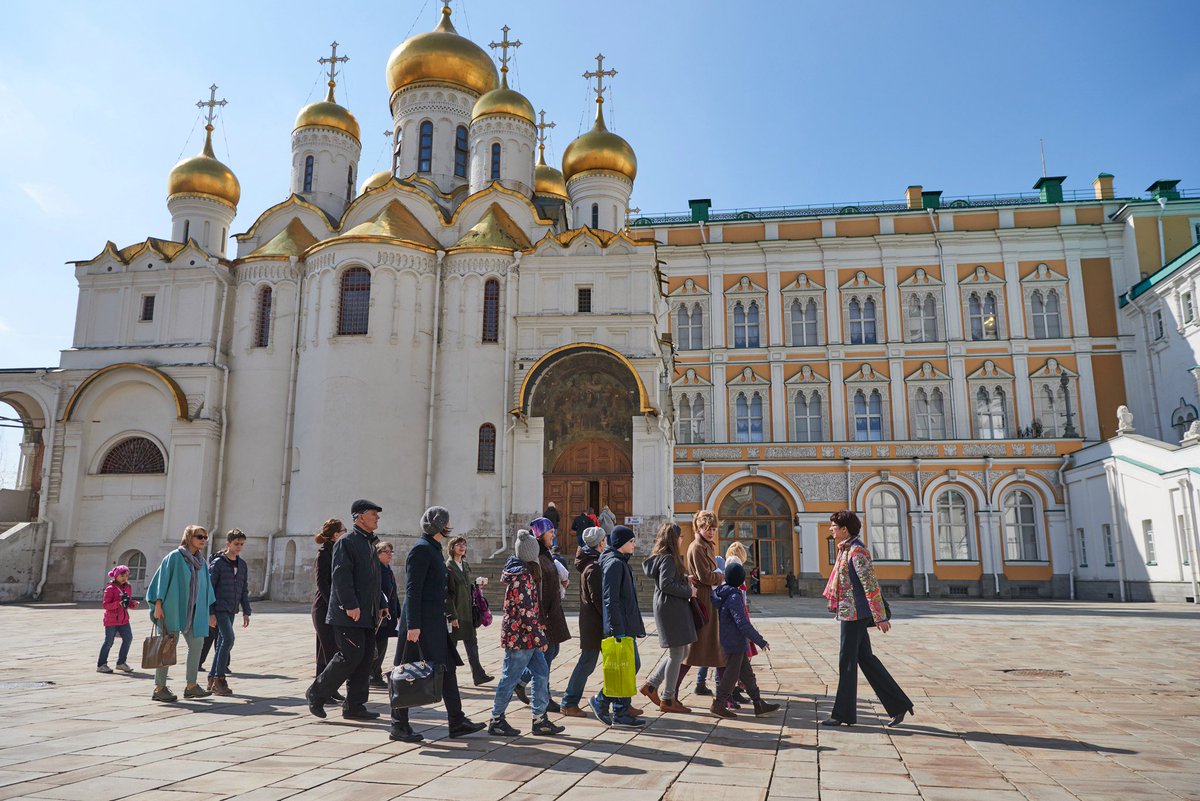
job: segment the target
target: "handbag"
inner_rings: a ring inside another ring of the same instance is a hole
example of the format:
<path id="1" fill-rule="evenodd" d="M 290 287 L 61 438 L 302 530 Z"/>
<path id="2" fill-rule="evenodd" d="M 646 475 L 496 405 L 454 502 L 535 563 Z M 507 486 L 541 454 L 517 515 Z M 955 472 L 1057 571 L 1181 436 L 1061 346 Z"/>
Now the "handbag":
<path id="1" fill-rule="evenodd" d="M 492 615 L 490 611 L 488 603 L 481 590 L 478 584 L 472 585 L 472 608 L 473 624 L 476 628 L 489 626 L 492 622 Z"/>
<path id="2" fill-rule="evenodd" d="M 696 598 L 691 598 L 688 602 L 694 625 L 697 631 L 707 625 L 709 620 L 709 615 L 708 611 L 704 606 L 700 604 Z"/>
<path id="3" fill-rule="evenodd" d="M 143 643 L 142 668 L 148 670 L 168 667 L 177 664 L 177 638 L 175 634 L 163 631 L 160 621 L 155 621 L 152 634 L 146 637 Z"/>
<path id="4" fill-rule="evenodd" d="M 603 678 L 603 694 L 613 698 L 630 698 L 637 694 L 636 677 L 636 649 L 633 637 L 625 636 L 619 642 L 614 636 L 603 639 L 601 643 Z"/>
<path id="5" fill-rule="evenodd" d="M 441 700 L 442 677 L 445 667 L 439 664 L 431 664 L 424 659 L 419 641 L 417 645 L 419 661 L 413 662 L 405 662 L 392 668 L 388 678 L 389 699 L 391 708 L 397 710 L 437 703 Z M 408 647 L 406 642 L 403 655 L 407 655 Z"/>
<path id="6" fill-rule="evenodd" d="M 886 598 L 882 598 L 885 617 L 884 618 L 885 621 L 890 621 L 892 617 L 891 607 Z M 875 627 L 876 623 L 872 617 L 867 624 L 867 627 Z"/>

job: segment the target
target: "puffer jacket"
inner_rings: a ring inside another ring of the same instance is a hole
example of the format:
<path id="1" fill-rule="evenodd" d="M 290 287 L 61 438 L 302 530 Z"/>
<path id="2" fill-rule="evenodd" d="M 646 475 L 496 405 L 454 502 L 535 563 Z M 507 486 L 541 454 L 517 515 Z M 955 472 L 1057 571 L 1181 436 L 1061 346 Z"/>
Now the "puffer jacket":
<path id="1" fill-rule="evenodd" d="M 599 566 L 600 552 L 590 547 L 586 546 L 576 552 L 575 566 L 580 575 L 579 591 L 580 595 L 579 628 L 580 646 L 581 650 L 599 651 L 603 634 L 603 594 L 602 573 Z"/>
<path id="2" fill-rule="evenodd" d="M 747 641 L 752 642 L 760 648 L 765 648 L 767 643 L 750 621 L 745 609 L 745 603 L 740 588 L 728 585 L 721 585 L 712 591 L 713 603 L 719 617 L 720 645 L 726 654 L 744 653 L 747 649 Z"/>
<path id="3" fill-rule="evenodd" d="M 210 559 L 209 572 L 215 596 L 211 611 L 230 614 L 236 614 L 240 608 L 243 614 L 248 616 L 252 613 L 248 595 L 248 566 L 244 559 L 238 555 L 236 562 L 230 561 L 222 551 Z"/>
<path id="4" fill-rule="evenodd" d="M 501 630 L 501 646 L 507 650 L 528 650 L 549 645 L 539 612 L 539 578 L 533 574 L 525 563 L 515 556 L 510 556 L 503 569 L 502 580 L 506 585 Z"/>
<path id="5" fill-rule="evenodd" d="M 111 581 L 106 587 L 103 596 L 102 604 L 105 611 L 103 623 L 104 627 L 128 624 L 130 620 L 128 609 L 137 608 L 137 602 L 132 599 L 132 589 L 128 582 L 122 585 Z M 122 601 L 122 594 L 127 600 L 128 607 Z"/>
<path id="6" fill-rule="evenodd" d="M 603 584 L 603 632 L 606 637 L 628 636 L 644 637 L 646 633 L 637 599 L 633 573 L 628 563 L 630 555 L 614 550 L 606 550 L 601 556 L 600 562 Z"/>

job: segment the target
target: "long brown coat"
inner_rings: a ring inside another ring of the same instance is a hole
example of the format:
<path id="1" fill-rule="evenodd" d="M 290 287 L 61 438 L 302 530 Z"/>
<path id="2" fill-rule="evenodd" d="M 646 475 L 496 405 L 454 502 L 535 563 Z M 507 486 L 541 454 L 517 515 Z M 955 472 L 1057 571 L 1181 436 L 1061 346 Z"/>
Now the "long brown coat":
<path id="1" fill-rule="evenodd" d="M 711 589 L 723 583 L 721 575 L 717 570 L 713 546 L 698 535 L 689 546 L 686 557 L 686 564 L 689 574 L 695 578 L 697 586 L 697 602 L 708 611 L 708 623 L 696 630 L 697 639 L 690 647 L 686 664 L 695 667 L 725 667 L 725 655 L 720 643 L 718 615 L 712 604 Z"/>
<path id="2" fill-rule="evenodd" d="M 580 600 L 579 627 L 580 646 L 581 650 L 600 651 L 603 637 L 603 608 L 602 575 L 599 565 L 600 554 L 594 549 L 586 547 L 577 551 L 575 565 L 580 575 L 579 586 Z"/>
<path id="3" fill-rule="evenodd" d="M 572 638 L 566 619 L 562 603 L 561 585 L 554 555 L 542 544 L 539 551 L 539 563 L 541 575 L 540 598 L 540 615 L 550 644 L 562 643 Z"/>

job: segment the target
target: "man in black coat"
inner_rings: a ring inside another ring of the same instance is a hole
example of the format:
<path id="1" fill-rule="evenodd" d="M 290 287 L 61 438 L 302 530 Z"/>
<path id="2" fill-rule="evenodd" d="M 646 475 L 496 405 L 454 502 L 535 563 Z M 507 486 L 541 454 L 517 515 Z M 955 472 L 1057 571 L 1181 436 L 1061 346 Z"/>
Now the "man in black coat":
<path id="1" fill-rule="evenodd" d="M 407 554 L 405 598 L 398 631 L 404 636 L 398 643 L 395 664 L 422 658 L 429 663 L 443 665 L 442 697 L 447 710 L 450 738 L 462 737 L 482 730 L 486 724 L 471 722 L 463 712 L 455 668 L 461 663 L 450 639 L 446 606 L 448 575 L 441 543 L 450 535 L 449 513 L 444 507 L 434 506 L 426 510 L 421 520 L 422 536 Z M 393 709 L 390 739 L 404 742 L 417 742 L 424 738 L 410 727 L 407 709 Z"/>
<path id="2" fill-rule="evenodd" d="M 380 620 L 381 582 L 379 563 L 375 549 L 378 538 L 374 535 L 382 508 L 368 500 L 357 500 L 352 505 L 353 530 L 335 542 L 332 558 L 332 579 L 327 621 L 333 628 L 338 651 L 306 692 L 310 712 L 318 718 L 325 718 L 324 704 L 344 681 L 347 687 L 342 717 L 352 720 L 371 720 L 379 718 L 379 713 L 368 711 L 365 706 L 369 695 L 369 682 L 374 650 L 374 630 Z"/>
<path id="3" fill-rule="evenodd" d="M 571 528 L 577 539 L 577 548 L 581 549 L 585 547 L 585 543 L 583 537 L 583 533 L 586 529 L 596 525 L 587 514 L 591 511 L 590 507 L 582 511 L 572 522 Z"/>

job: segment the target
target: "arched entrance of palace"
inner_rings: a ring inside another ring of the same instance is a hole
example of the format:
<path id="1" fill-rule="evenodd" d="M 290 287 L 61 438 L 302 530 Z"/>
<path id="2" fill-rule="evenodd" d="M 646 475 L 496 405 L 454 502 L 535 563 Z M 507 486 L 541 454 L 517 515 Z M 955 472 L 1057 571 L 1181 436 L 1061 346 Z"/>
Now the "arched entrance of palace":
<path id="1" fill-rule="evenodd" d="M 720 541 L 725 549 L 735 540 L 742 542 L 759 572 L 761 592 L 770 594 L 785 591 L 787 573 L 795 571 L 794 561 L 795 545 L 793 530 L 794 510 L 781 492 L 765 484 L 752 483 L 739 486 L 729 492 L 719 506 L 718 515 L 721 526 Z"/>

